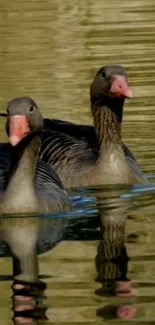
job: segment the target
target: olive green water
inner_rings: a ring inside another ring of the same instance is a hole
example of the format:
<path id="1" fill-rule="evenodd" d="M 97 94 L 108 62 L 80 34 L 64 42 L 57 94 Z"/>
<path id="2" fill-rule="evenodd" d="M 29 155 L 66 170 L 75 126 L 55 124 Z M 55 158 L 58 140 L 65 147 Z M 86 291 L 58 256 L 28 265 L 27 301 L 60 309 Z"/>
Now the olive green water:
<path id="1" fill-rule="evenodd" d="M 97 69 L 101 66 L 107 64 L 121 64 L 127 68 L 130 82 L 134 89 L 135 97 L 130 101 L 126 102 L 124 114 L 123 137 L 126 142 L 133 151 L 146 173 L 155 172 L 155 60 L 155 0 L 112 0 L 108 1 L 98 0 L 53 0 L 45 1 L 37 0 L 19 1 L 4 1 L 0 0 L 0 93 L 1 111 L 5 110 L 6 104 L 12 97 L 27 95 L 32 97 L 36 102 L 45 116 L 84 123 L 92 123 L 89 108 L 89 85 Z M 106 305 L 132 305 L 134 310 L 133 324 L 147 323 L 154 324 L 155 318 L 155 226 L 154 215 L 155 207 L 154 203 L 146 210 L 140 209 L 134 213 L 135 218 L 128 221 L 126 231 L 127 236 L 126 245 L 129 258 L 127 278 L 132 280 L 133 291 L 131 299 L 127 297 L 121 298 L 114 295 L 107 297 L 95 293 L 102 285 L 95 281 L 97 274 L 94 262 L 98 241 L 66 241 L 61 243 L 53 250 L 39 257 L 41 274 L 50 276 L 45 280 L 47 286 L 46 297 L 48 324 L 106 324 L 113 323 L 122 324 L 122 320 L 111 312 L 111 320 L 103 310 Z M 0 286 L 0 319 L 2 324 L 12 325 L 11 296 L 10 281 L 1 281 Z M 11 262 L 9 258 L 0 260 L 0 271 L 2 275 L 11 273 Z M 4 128 L 4 120 L 0 124 L 0 138 L 5 141 Z M 148 196 L 144 196 L 143 203 L 148 201 Z M 39 322 L 44 325 L 44 320 Z"/>

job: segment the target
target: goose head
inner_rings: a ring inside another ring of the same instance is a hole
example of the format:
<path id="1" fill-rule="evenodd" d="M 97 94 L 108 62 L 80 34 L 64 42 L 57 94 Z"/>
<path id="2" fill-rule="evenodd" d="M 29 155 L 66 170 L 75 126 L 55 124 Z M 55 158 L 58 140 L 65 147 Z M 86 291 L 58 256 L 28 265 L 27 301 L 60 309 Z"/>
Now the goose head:
<path id="1" fill-rule="evenodd" d="M 105 66 L 99 69 L 91 85 L 90 89 L 91 99 L 110 101 L 114 98 L 132 98 L 133 96 L 133 92 L 131 88 L 129 86 L 127 78 L 127 73 L 123 67 L 122 66 L 112 65 L 108 65 L 110 66 Z"/>
<path id="2" fill-rule="evenodd" d="M 31 98 L 27 97 L 19 97 L 11 100 L 8 104 L 7 109 L 6 130 L 9 140 L 9 141 L 12 146 L 16 146 L 21 140 L 29 134 L 41 131 L 43 128 L 43 118 L 35 102 Z"/>

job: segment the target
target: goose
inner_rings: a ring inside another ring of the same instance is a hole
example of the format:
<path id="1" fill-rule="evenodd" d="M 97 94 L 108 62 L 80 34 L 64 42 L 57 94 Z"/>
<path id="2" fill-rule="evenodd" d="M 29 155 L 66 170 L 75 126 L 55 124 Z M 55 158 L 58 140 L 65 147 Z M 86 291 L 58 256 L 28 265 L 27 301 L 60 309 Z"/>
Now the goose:
<path id="1" fill-rule="evenodd" d="M 7 146 L 9 153 L 6 150 L 6 155 L 10 157 L 6 162 L 6 173 L 4 182 L 4 175 L 2 175 L 3 184 L 1 189 L 0 202 L 0 213 L 1 217 L 0 224 L 0 230 L 2 238 L 8 243 L 14 256 L 20 260 L 21 266 L 21 273 L 15 279 L 27 281 L 35 281 L 38 274 L 38 266 L 36 250 L 36 243 L 40 227 L 43 222 L 46 227 L 46 221 L 39 222 L 36 216 L 40 213 L 47 213 L 63 211 L 69 211 L 71 208 L 69 199 L 60 180 L 54 171 L 48 166 L 44 162 L 40 161 L 38 165 L 38 173 L 39 177 L 36 180 L 36 168 L 40 150 L 43 125 L 43 119 L 38 108 L 34 105 L 27 108 L 20 99 L 19 103 L 13 101 L 9 102 L 7 109 L 6 131 L 8 135 L 10 146 Z M 18 218 L 18 215 L 23 216 L 23 218 Z M 13 218 L 8 218 L 9 215 Z"/>
<path id="2" fill-rule="evenodd" d="M 127 73 L 122 66 L 112 65 L 100 67 L 90 87 L 90 94 L 91 110 L 95 127 L 84 125 L 78 125 L 73 123 L 57 120 L 44 119 L 44 131 L 43 140 L 40 157 L 46 162 L 53 167 L 58 174 L 63 183 L 66 188 L 73 187 L 112 184 L 124 184 L 147 183 L 146 179 L 131 151 L 126 147 L 122 140 L 121 129 L 123 114 L 123 109 L 125 98 L 133 98 L 133 92 L 128 83 L 127 77 Z"/>
<path id="3" fill-rule="evenodd" d="M 24 204 L 26 204 L 26 213 L 31 212 L 31 206 L 30 202 L 36 198 L 36 192 L 40 196 L 36 208 L 38 212 L 46 212 L 68 211 L 70 204 L 69 198 L 59 177 L 47 163 L 39 159 L 39 154 L 41 145 L 41 141 L 43 129 L 43 118 L 37 106 L 31 101 L 29 106 L 25 103 L 25 99 L 17 101 L 19 100 L 12 100 L 8 103 L 7 112 L 6 129 L 9 139 L 9 143 L 1 143 L 0 148 L 1 155 L 0 156 L 0 191 L 3 191 L 3 208 L 4 206 L 4 199 L 11 201 L 11 196 L 15 202 L 15 190 L 17 193 L 16 195 L 19 201 L 20 206 L 15 203 L 15 208 L 14 208 L 9 204 L 11 213 L 15 213 L 16 207 L 19 213 L 24 213 Z M 28 201 L 25 200 L 26 196 L 28 197 Z M 41 199 L 45 196 L 45 201 Z M 27 206 L 29 206 L 29 211 L 27 211 Z M 7 206 L 7 215 L 9 212 Z M 20 187 L 22 187 L 22 191 L 20 191 Z"/>

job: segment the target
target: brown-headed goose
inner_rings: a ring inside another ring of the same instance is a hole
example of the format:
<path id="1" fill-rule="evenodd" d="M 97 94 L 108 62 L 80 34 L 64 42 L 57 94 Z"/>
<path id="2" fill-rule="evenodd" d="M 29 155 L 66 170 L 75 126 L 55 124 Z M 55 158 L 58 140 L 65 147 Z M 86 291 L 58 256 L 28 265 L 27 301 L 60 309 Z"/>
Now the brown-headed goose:
<path id="1" fill-rule="evenodd" d="M 36 104 L 31 100 L 26 101 L 20 98 L 10 101 L 7 108 L 6 130 L 9 138 L 9 144 L 2 144 L 1 146 L 3 153 L 0 158 L 0 171 L 3 164 L 4 164 L 4 175 L 1 171 L 0 178 L 0 191 L 4 190 L 2 197 L 0 208 L 1 214 L 5 213 L 5 200 L 6 204 L 7 213 L 17 213 L 46 212 L 55 212 L 67 210 L 69 209 L 69 199 L 60 179 L 50 166 L 39 159 L 39 155 L 43 128 L 43 118 Z"/>
<path id="2" fill-rule="evenodd" d="M 146 179 L 130 150 L 122 143 L 121 129 L 123 114 L 123 109 L 125 98 L 131 98 L 133 95 L 132 89 L 128 86 L 127 74 L 124 68 L 120 66 L 105 66 L 98 71 L 91 85 L 90 92 L 91 110 L 94 122 L 94 127 L 83 125 L 78 125 L 71 123 L 61 121 L 44 119 L 44 136 L 41 151 L 41 158 L 53 167 L 66 187 L 89 186 L 101 184 L 117 184 L 124 183 L 128 184 L 141 183 L 146 183 Z"/>
<path id="3" fill-rule="evenodd" d="M 4 218 L 0 218 L 0 232 L 1 238 L 7 242 L 16 258 L 18 258 L 21 264 L 21 273 L 15 278 L 26 281 L 37 281 L 38 267 L 36 249 L 36 243 L 40 226 L 47 226 L 47 221 L 44 219 L 40 221 L 35 217 L 40 213 L 49 213 L 70 210 L 70 202 L 61 182 L 55 172 L 45 163 L 40 161 L 38 171 L 39 176 L 36 181 L 36 167 L 40 152 L 43 123 L 43 119 L 37 107 L 34 102 L 30 101 L 30 105 L 22 99 L 9 102 L 7 109 L 7 115 L 6 128 L 10 144 L 5 152 L 3 159 L 6 159 L 6 167 L 5 178 L 2 174 L 2 180 L 0 200 L 0 216 Z M 24 217 L 18 219 L 18 215 Z M 13 218 L 6 218 L 11 215 Z"/>

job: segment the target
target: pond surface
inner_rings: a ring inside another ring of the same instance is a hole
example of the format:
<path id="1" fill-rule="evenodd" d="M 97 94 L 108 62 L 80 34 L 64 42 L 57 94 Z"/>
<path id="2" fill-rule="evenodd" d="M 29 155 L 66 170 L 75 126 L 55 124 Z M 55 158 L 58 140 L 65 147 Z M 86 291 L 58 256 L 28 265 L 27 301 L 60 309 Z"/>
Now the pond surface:
<path id="1" fill-rule="evenodd" d="M 134 90 L 134 98 L 125 104 L 123 128 L 123 139 L 136 156 L 144 171 L 148 174 L 155 174 L 155 44 L 155 0 L 112 0 L 108 1 L 96 0 L 57 0 L 43 1 L 39 0 L 23 1 L 15 0 L 11 2 L 7 0 L 1 1 L 0 12 L 0 69 L 1 73 L 0 90 L 1 111 L 4 111 L 7 103 L 12 97 L 27 95 L 32 97 L 36 102 L 45 116 L 88 124 L 93 124 L 89 109 L 89 87 L 97 69 L 106 64 L 122 64 L 127 70 L 130 83 Z M 100 189 L 102 210 L 112 214 L 129 215 L 123 221 L 119 228 L 112 231 L 112 237 L 106 236 L 109 224 L 103 225 L 103 234 L 99 229 L 100 222 L 97 214 L 95 200 L 96 190 L 80 192 L 84 197 L 75 210 L 75 214 L 67 224 L 64 216 L 64 223 L 60 222 L 58 230 L 54 233 L 51 219 L 48 233 L 43 233 L 43 240 L 38 241 L 40 274 L 41 286 L 36 289 L 35 295 L 41 307 L 31 317 L 24 319 L 30 324 L 89 324 L 96 325 L 113 323 L 118 324 L 126 324 L 128 319 L 132 319 L 132 323 L 138 325 L 142 323 L 153 324 L 155 319 L 155 296 L 154 292 L 155 282 L 155 190 L 153 184 L 151 188 L 122 188 Z M 0 319 L 2 324 L 20 324 L 23 319 L 12 320 L 13 314 L 11 309 L 14 298 L 11 287 L 12 283 L 12 258 L 3 256 L 9 254 L 7 247 L 1 245 L 0 250 Z M 0 123 L 0 133 L 1 141 L 6 140 L 4 129 L 4 119 Z M 50 241 L 45 242 L 44 237 Z M 27 295 L 31 296 L 31 291 Z"/>

